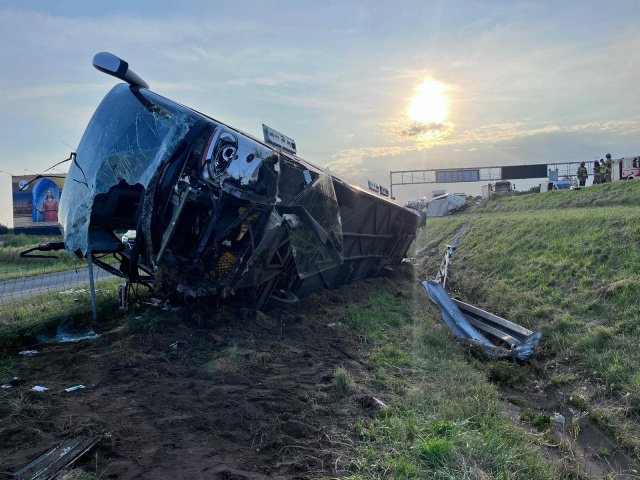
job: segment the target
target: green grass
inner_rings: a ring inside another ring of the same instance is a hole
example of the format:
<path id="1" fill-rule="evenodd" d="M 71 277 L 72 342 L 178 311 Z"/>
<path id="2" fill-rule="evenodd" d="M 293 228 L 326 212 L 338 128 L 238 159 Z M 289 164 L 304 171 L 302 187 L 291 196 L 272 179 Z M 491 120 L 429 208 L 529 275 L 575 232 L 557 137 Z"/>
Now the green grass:
<path id="1" fill-rule="evenodd" d="M 394 397 L 388 408 L 381 410 L 375 418 L 361 418 L 355 425 L 357 440 L 349 442 L 353 455 L 350 465 L 350 479 L 413 478 L 479 478 L 498 479 L 511 478 L 544 479 L 553 478 L 552 470 L 524 430 L 514 426 L 502 415 L 500 398 L 481 372 L 475 368 L 469 356 L 439 319 L 439 310 L 429 302 L 423 288 L 415 282 L 405 281 L 396 286 L 388 285 L 372 292 L 368 303 L 360 307 L 353 306 L 342 320 L 350 324 L 363 343 L 373 349 L 371 357 L 373 367 L 372 382 L 376 389 Z M 403 293 L 402 297 L 395 294 L 399 287 Z"/>
<path id="2" fill-rule="evenodd" d="M 521 211 L 533 211 L 559 209 L 588 209 L 609 206 L 636 207 L 640 206 L 640 182 L 628 181 L 595 186 L 576 190 L 549 192 L 541 194 L 533 194 L 511 197 L 494 198 L 480 206 L 474 206 L 470 209 L 471 213 L 499 213 Z"/>
<path id="3" fill-rule="evenodd" d="M 20 253 L 41 243 L 45 243 L 61 241 L 61 237 L 40 238 L 22 234 L 18 235 L 6 235 L 4 247 L 0 247 L 0 281 L 8 280 L 18 278 L 62 271 L 77 268 L 82 268 L 86 267 L 86 263 L 74 257 L 69 257 L 66 251 L 52 252 L 43 253 L 44 255 L 55 256 L 59 258 L 24 258 L 20 257 Z"/>
<path id="4" fill-rule="evenodd" d="M 434 278 L 441 258 L 426 258 L 427 248 L 439 247 L 444 253 L 444 244 L 451 241 L 462 224 L 467 222 L 467 228 L 459 241 L 449 279 L 448 288 L 467 301 L 531 329 L 543 331 L 539 358 L 545 358 L 539 369 L 556 386 L 567 385 L 584 378 L 596 385 L 598 394 L 586 400 L 592 417 L 604 425 L 627 448 L 640 455 L 640 408 L 627 407 L 631 399 L 638 404 L 640 398 L 640 248 L 640 181 L 612 184 L 579 190 L 492 200 L 484 207 L 477 207 L 469 214 L 430 220 L 420 234 L 413 254 L 419 257 L 419 274 L 425 278 Z M 565 367 L 562 374 L 555 373 L 558 366 Z"/>
<path id="5" fill-rule="evenodd" d="M 91 321 L 91 305 L 89 293 L 69 294 L 61 294 L 57 291 L 0 306 L 0 356 L 10 350 L 26 344 L 33 343 L 36 335 L 47 332 L 52 334 L 62 320 L 71 317 L 82 320 Z M 119 279 L 108 279 L 100 282 L 96 285 L 96 295 L 98 315 L 102 322 L 122 315 L 117 309 L 117 295 Z"/>
<path id="6" fill-rule="evenodd" d="M 347 370 L 343 367 L 338 367 L 335 371 L 333 376 L 332 383 L 338 392 L 344 395 L 351 393 L 354 389 L 353 380 L 351 376 Z"/>

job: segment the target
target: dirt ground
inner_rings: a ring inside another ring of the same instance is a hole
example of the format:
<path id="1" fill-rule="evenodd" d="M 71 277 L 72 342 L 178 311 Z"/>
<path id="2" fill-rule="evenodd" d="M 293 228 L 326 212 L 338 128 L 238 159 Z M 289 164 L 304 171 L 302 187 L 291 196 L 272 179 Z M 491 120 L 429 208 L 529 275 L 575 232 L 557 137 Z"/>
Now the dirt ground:
<path id="1" fill-rule="evenodd" d="M 367 361 L 370 352 L 346 326 L 338 325 L 348 305 L 366 303 L 371 290 L 394 280 L 374 279 L 348 286 L 338 292 L 320 291 L 289 309 L 254 312 L 237 303 L 219 307 L 183 306 L 180 311 L 159 313 L 159 308 L 145 307 L 138 320 L 121 325 L 95 325 L 100 338 L 76 343 L 34 345 L 41 353 L 31 357 L 15 356 L 12 371 L 24 379 L 23 386 L 0 390 L 0 479 L 6 478 L 64 440 L 82 435 L 101 439 L 97 447 L 75 464 L 99 479 L 165 478 L 242 480 L 323 478 L 344 475 L 349 467 L 349 441 L 353 439 L 355 419 L 375 415 L 379 406 L 375 399 L 390 402 L 385 393 L 370 389 L 372 371 Z M 554 463 L 571 456 L 592 478 L 638 478 L 636 462 L 588 418 L 580 418 L 580 435 L 571 429 L 577 410 L 568 403 L 570 392 L 539 381 L 512 388 L 496 385 L 504 397 L 504 411 L 516 423 L 538 435 L 530 423 L 522 420 L 520 403 L 531 407 L 534 414 L 558 412 L 566 423 L 551 425 L 556 438 L 561 439 L 570 450 L 545 449 L 548 459 Z M 332 382 L 335 369 L 343 365 L 354 379 L 355 393 L 342 395 Z M 87 388 L 67 393 L 63 389 L 80 384 Z M 45 392 L 30 391 L 34 384 L 50 388 Z"/>
<path id="2" fill-rule="evenodd" d="M 371 395 L 382 396 L 361 389 L 353 395 L 342 395 L 331 382 L 336 367 L 344 366 L 355 379 L 368 375 L 358 340 L 347 333 L 346 326 L 327 326 L 339 321 L 346 304 L 335 293 L 324 291 L 291 308 L 260 313 L 235 305 L 206 310 L 184 307 L 178 312 L 164 312 L 151 322 L 148 310 L 137 323 L 153 330 L 147 334 L 131 334 L 129 326 L 102 329 L 100 339 L 70 344 L 43 344 L 36 347 L 41 353 L 30 358 L 18 357 L 17 369 L 26 382 L 20 387 L 0 390 L 0 471 L 7 477 L 63 440 L 82 434 L 101 437 L 100 445 L 76 464 L 98 478 L 269 479 L 314 478 L 340 475 L 348 466 L 340 457 L 345 448 L 334 442 L 350 435 L 355 417 L 376 414 Z M 366 302 L 370 289 L 386 280 L 377 279 L 346 287 L 350 302 Z M 63 389 L 81 384 L 87 388 L 68 393 Z M 46 393 L 29 391 L 35 385 L 48 387 Z"/>

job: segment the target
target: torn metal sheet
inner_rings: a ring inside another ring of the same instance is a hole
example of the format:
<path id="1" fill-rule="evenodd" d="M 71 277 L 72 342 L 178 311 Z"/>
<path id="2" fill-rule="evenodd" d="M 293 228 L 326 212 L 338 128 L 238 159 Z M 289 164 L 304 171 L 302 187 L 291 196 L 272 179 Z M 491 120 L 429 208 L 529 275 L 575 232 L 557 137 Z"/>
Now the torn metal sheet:
<path id="1" fill-rule="evenodd" d="M 65 440 L 57 446 L 48 451 L 24 467 L 13 475 L 12 480 L 46 480 L 54 477 L 61 470 L 71 465 L 97 445 L 100 439 L 81 436 L 73 439 Z"/>
<path id="2" fill-rule="evenodd" d="M 130 283 L 160 283 L 195 297 L 216 295 L 222 298 L 242 291 L 251 305 L 260 309 L 270 301 L 299 298 L 318 288 L 331 288 L 387 272 L 401 262 L 413 240 L 420 218 L 415 212 L 390 199 L 374 193 L 285 151 L 150 91 L 143 81 L 133 81 L 127 63 L 103 52 L 93 60 L 96 68 L 130 83 L 116 85 L 102 101 L 88 125 L 72 162 L 60 203 L 60 216 L 67 253 L 83 257 L 93 254 L 94 264 L 126 280 L 125 294 Z M 118 268 L 100 259 L 101 254 L 113 254 L 120 262 Z M 120 238 L 125 231 L 136 231 L 125 245 Z"/>
<path id="3" fill-rule="evenodd" d="M 513 323 L 487 313 L 487 318 L 481 316 L 478 312 L 488 313 L 475 308 L 471 310 L 466 308 L 468 304 L 462 304 L 465 312 L 471 315 L 475 315 L 478 317 L 473 319 L 473 323 L 484 331 L 504 340 L 508 339 L 512 341 L 507 349 L 495 345 L 472 326 L 468 318 L 458 306 L 457 302 L 451 299 L 440 282 L 433 280 L 422 282 L 431 300 L 440 307 L 441 313 L 444 321 L 459 338 L 479 346 L 485 350 L 491 357 L 511 357 L 523 361 L 528 359 L 533 353 L 542 335 L 541 332 L 533 333 Z"/>

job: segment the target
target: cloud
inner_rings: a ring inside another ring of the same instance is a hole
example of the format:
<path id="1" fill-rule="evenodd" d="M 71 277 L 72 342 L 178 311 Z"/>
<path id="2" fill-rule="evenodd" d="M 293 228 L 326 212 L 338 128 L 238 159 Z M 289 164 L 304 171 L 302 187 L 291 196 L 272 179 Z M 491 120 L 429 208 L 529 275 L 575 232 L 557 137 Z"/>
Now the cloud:
<path id="1" fill-rule="evenodd" d="M 443 139 L 451 135 L 455 130 L 455 125 L 452 123 L 424 123 L 408 119 L 404 117 L 398 117 L 385 123 L 385 134 L 391 138 L 393 142 L 416 142 L 416 146 L 419 150 L 431 147 L 442 143 Z"/>
<path id="2" fill-rule="evenodd" d="M 395 129 L 388 130 L 393 139 L 416 139 L 415 143 L 393 146 L 366 147 L 342 150 L 333 156 L 334 160 L 328 164 L 332 170 L 344 175 L 354 176 L 371 170 L 364 166 L 365 160 L 391 156 L 398 156 L 413 152 L 432 148 L 436 146 L 476 144 L 466 149 L 467 152 L 479 151 L 478 144 L 487 148 L 492 147 L 516 140 L 559 133 L 574 134 L 600 134 L 625 136 L 640 133 L 640 119 L 623 121 L 591 122 L 586 124 L 565 126 L 553 125 L 548 125 L 538 128 L 527 128 L 523 122 L 503 123 L 483 126 L 473 129 L 466 130 L 448 137 L 448 131 L 446 125 L 437 124 L 435 129 L 433 124 L 413 125 L 402 127 L 401 123 L 389 122 Z M 509 149 L 518 149 L 518 145 L 501 145 Z M 459 152 L 461 149 L 452 149 Z M 426 134 L 428 139 L 424 140 Z"/>

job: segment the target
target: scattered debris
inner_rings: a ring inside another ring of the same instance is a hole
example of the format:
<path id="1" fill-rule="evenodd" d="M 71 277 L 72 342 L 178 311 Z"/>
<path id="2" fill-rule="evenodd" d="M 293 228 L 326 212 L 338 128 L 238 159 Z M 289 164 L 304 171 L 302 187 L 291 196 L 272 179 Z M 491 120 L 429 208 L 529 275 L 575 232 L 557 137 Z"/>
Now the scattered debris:
<path id="1" fill-rule="evenodd" d="M 89 438 L 81 436 L 70 440 L 66 440 L 45 453 L 13 475 L 13 480 L 45 480 L 54 478 L 59 471 L 69 466 L 96 446 L 99 441 L 99 438 Z"/>
<path id="2" fill-rule="evenodd" d="M 448 193 L 434 198 L 426 202 L 427 204 L 427 218 L 436 217 L 441 217 L 447 214 L 451 214 L 455 211 L 459 210 L 467 204 L 466 197 L 455 194 Z"/>
<path id="3" fill-rule="evenodd" d="M 362 406 L 365 410 L 379 410 L 388 407 L 385 403 L 379 399 L 373 396 L 369 395 L 363 395 L 356 398 L 356 402 Z"/>
<path id="4" fill-rule="evenodd" d="M 554 419 L 556 423 L 560 425 L 562 430 L 564 431 L 565 423 L 565 417 L 559 413 L 554 413 Z"/>
<path id="5" fill-rule="evenodd" d="M 532 355 L 542 336 L 542 332 L 534 332 L 509 321 L 461 301 L 451 299 L 445 290 L 448 270 L 452 263 L 455 246 L 466 226 L 463 226 L 452 244 L 448 248 L 440 267 L 435 280 L 422 282 L 431 300 L 440 307 L 443 320 L 459 338 L 481 346 L 490 356 L 507 357 L 524 361 Z M 496 346 L 476 329 L 477 328 L 505 342 L 510 347 L 507 349 Z"/>
<path id="6" fill-rule="evenodd" d="M 83 385 L 79 385 L 71 387 L 65 389 L 65 392 L 72 392 L 77 390 L 87 388 Z"/>
<path id="7" fill-rule="evenodd" d="M 91 328 L 84 325 L 75 326 L 73 319 L 69 318 L 62 321 L 58 327 L 56 335 L 52 337 L 44 334 L 39 335 L 36 337 L 39 342 L 44 343 L 75 343 L 84 340 L 91 340 L 99 338 L 101 336 L 95 333 Z"/>
<path id="8" fill-rule="evenodd" d="M 19 352 L 20 355 L 28 356 L 32 356 L 37 354 L 40 352 L 36 350 L 27 350 Z"/>
<path id="9" fill-rule="evenodd" d="M 495 345 L 474 328 L 453 300 L 448 295 L 439 281 L 431 280 L 422 283 L 428 293 L 431 300 L 440 307 L 443 319 L 446 323 L 459 338 L 481 346 L 490 356 L 510 357 L 524 361 L 529 358 L 537 346 L 542 335 L 541 331 L 535 333 L 499 317 L 491 316 L 501 321 L 486 328 L 482 328 L 479 321 L 477 327 L 502 339 L 508 338 L 512 342 L 509 349 L 499 347 Z M 517 340 L 515 332 L 525 330 L 530 334 L 521 340 Z"/>
<path id="10" fill-rule="evenodd" d="M 341 322 L 335 322 L 327 324 L 327 326 L 332 328 L 337 327 L 343 326 L 345 325 Z"/>
<path id="11" fill-rule="evenodd" d="M 40 386 L 35 386 L 31 389 L 32 391 L 41 392 L 49 390 L 49 388 Z"/>
<path id="12" fill-rule="evenodd" d="M 8 384 L 4 384 L 0 386 L 0 388 L 5 389 L 13 388 L 12 387 L 12 385 Z"/>
<path id="13" fill-rule="evenodd" d="M 9 385 L 12 386 L 19 386 L 26 382 L 23 381 L 25 380 L 20 377 L 15 377 L 9 381 Z"/>
<path id="14" fill-rule="evenodd" d="M 90 293 L 90 289 L 70 289 L 63 291 L 59 292 L 60 295 L 74 295 L 79 294 Z M 105 289 L 99 289 L 94 291 L 97 293 L 108 293 L 109 291 Z"/>

